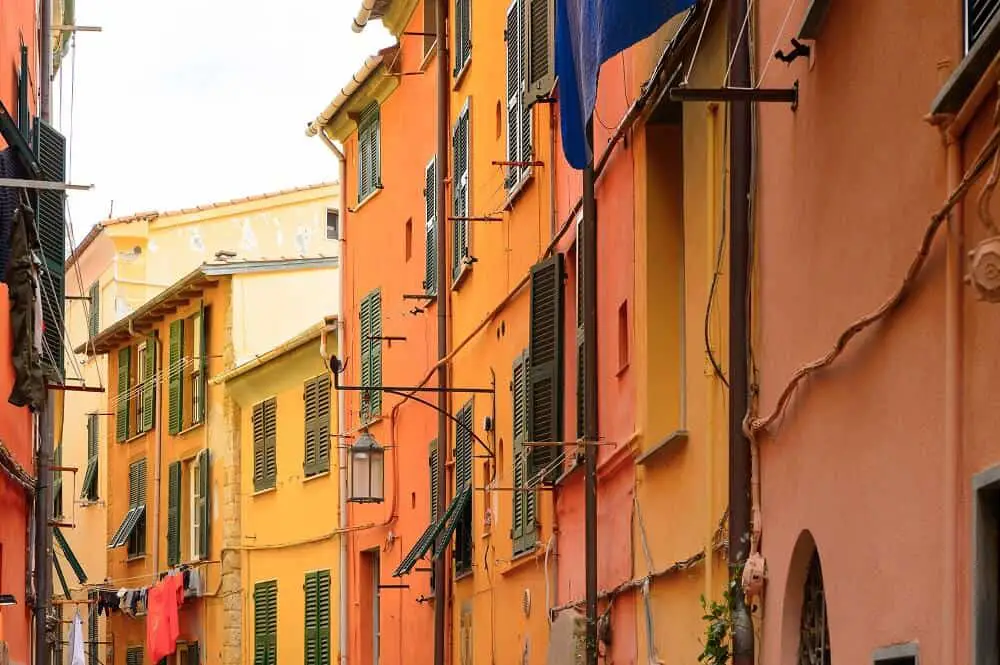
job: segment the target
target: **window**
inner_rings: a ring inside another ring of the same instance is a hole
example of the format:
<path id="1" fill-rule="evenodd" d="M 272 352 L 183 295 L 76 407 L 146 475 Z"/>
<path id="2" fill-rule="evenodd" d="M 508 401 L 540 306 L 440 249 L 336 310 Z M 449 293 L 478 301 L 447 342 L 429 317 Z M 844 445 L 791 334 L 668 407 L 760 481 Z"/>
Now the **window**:
<path id="1" fill-rule="evenodd" d="M 329 471 L 330 457 L 330 421 L 331 413 L 330 404 L 330 375 L 324 374 L 305 382 L 303 394 L 305 407 L 304 411 L 305 429 L 304 472 L 307 477 Z"/>
<path id="2" fill-rule="evenodd" d="M 404 261 L 409 262 L 412 256 L 412 219 L 407 219 L 405 224 L 404 241 Z"/>
<path id="3" fill-rule="evenodd" d="M 372 103 L 361 114 L 358 121 L 358 202 L 363 201 L 381 187 L 380 170 L 380 144 L 379 109 L 377 103 Z"/>
<path id="4" fill-rule="evenodd" d="M 62 486 L 62 471 L 54 470 L 52 473 L 52 485 L 53 517 L 60 518 L 64 517 Z M 62 446 L 57 446 L 53 449 L 52 462 L 52 466 L 61 466 L 63 461 Z"/>
<path id="5" fill-rule="evenodd" d="M 203 306 L 189 318 L 176 320 L 170 323 L 168 386 L 169 391 L 168 410 L 168 430 L 171 435 L 175 435 L 204 421 L 206 402 L 208 343 L 207 337 L 208 309 Z"/>
<path id="6" fill-rule="evenodd" d="M 526 164 L 532 160 L 532 135 L 531 113 L 524 103 L 524 95 L 526 88 L 526 53 L 524 0 L 513 0 L 507 12 L 505 37 L 507 46 L 507 131 L 506 158 L 508 162 L 505 184 L 509 192 L 515 190 L 526 178 L 530 172 L 530 167 Z"/>
<path id="7" fill-rule="evenodd" d="M 152 429 L 155 422 L 154 414 L 156 379 L 155 373 L 156 337 L 150 337 L 135 346 L 121 348 L 118 353 L 118 390 L 115 398 L 116 428 L 116 441 L 122 442 Z"/>
<path id="8" fill-rule="evenodd" d="M 563 378 L 562 366 L 563 332 L 563 275 L 562 254 L 556 254 L 534 266 L 531 271 L 528 383 L 528 440 L 535 442 L 557 442 L 562 440 L 562 400 Z M 538 480 L 553 481 L 559 473 L 557 446 L 535 446 L 526 455 L 528 461 L 527 484 L 535 484 Z"/>
<path id="9" fill-rule="evenodd" d="M 330 594 L 330 570 L 322 570 L 306 573 L 304 586 L 305 596 L 305 664 L 310 665 L 331 665 L 330 612 L 331 603 Z"/>
<path id="10" fill-rule="evenodd" d="M 145 506 L 146 496 L 147 475 L 146 460 L 143 458 L 131 464 L 129 470 L 129 488 L 130 512 L 134 510 L 137 516 L 134 526 L 128 536 L 127 541 L 127 552 L 129 558 L 145 555 L 146 533 Z"/>
<path id="11" fill-rule="evenodd" d="M 800 622 L 799 665 L 831 665 L 830 637 L 827 621 L 825 595 L 822 571 L 818 552 L 814 551 L 810 561 L 805 584 L 802 612 Z"/>
<path id="12" fill-rule="evenodd" d="M 190 505 L 191 525 L 190 542 L 192 561 L 198 561 L 208 558 L 210 545 L 209 534 L 210 515 L 209 511 L 210 473 L 208 450 L 202 450 L 196 457 L 190 468 L 190 492 L 191 498 Z"/>
<path id="13" fill-rule="evenodd" d="M 99 283 L 96 282 L 89 287 L 88 318 L 88 333 L 91 338 L 96 337 L 100 331 L 100 290 Z"/>
<path id="14" fill-rule="evenodd" d="M 326 236 L 327 240 L 340 240 L 339 227 L 339 211 L 334 209 L 328 209 L 326 215 Z"/>
<path id="15" fill-rule="evenodd" d="M 464 218 L 469 216 L 470 150 L 469 141 L 470 137 L 469 112 L 468 100 L 455 125 L 452 138 L 453 144 L 453 210 L 455 219 L 452 224 L 453 234 L 452 279 L 457 281 L 467 263 L 466 259 L 469 257 L 469 222 Z"/>
<path id="16" fill-rule="evenodd" d="M 628 314 L 628 305 L 626 300 L 621 303 L 618 310 L 618 371 L 621 372 L 625 370 L 629 363 L 629 337 Z"/>
<path id="17" fill-rule="evenodd" d="M 527 36 L 526 34 L 527 47 L 525 51 L 526 79 L 525 105 L 529 106 L 539 99 L 549 98 L 555 82 L 554 65 L 554 0 L 521 0 L 527 4 L 526 24 Z"/>
<path id="18" fill-rule="evenodd" d="M 528 440 L 527 396 L 528 392 L 528 382 L 527 377 L 529 368 L 528 353 L 525 349 L 514 361 L 512 372 L 512 424 L 514 447 L 513 464 L 512 521 L 511 535 L 514 555 L 522 554 L 534 548 L 536 540 L 536 496 L 534 491 L 524 491 L 529 487 L 527 450 L 525 444 Z"/>
<path id="19" fill-rule="evenodd" d="M 88 458 L 86 470 L 84 475 L 81 496 L 81 500 L 90 502 L 98 500 L 98 470 L 99 448 L 99 421 L 97 413 L 89 413 L 87 421 L 87 446 Z"/>
<path id="20" fill-rule="evenodd" d="M 201 665 L 200 656 L 200 646 L 198 642 L 193 642 L 185 643 L 177 642 L 176 661 L 177 665 Z"/>
<path id="21" fill-rule="evenodd" d="M 974 613 L 972 620 L 974 635 L 973 657 L 969 661 L 979 664 L 1000 664 L 1000 467 L 994 467 L 976 474 L 973 479 L 974 500 L 973 531 L 973 587 Z"/>
<path id="22" fill-rule="evenodd" d="M 130 435 L 130 406 L 131 370 L 131 350 L 129 346 L 119 350 L 117 365 L 117 390 L 115 398 L 116 424 L 116 441 L 121 442 L 126 441 Z"/>
<path id="23" fill-rule="evenodd" d="M 206 375 L 208 351 L 206 342 L 207 320 L 207 309 L 202 307 L 200 311 L 189 317 L 187 327 L 190 332 L 191 346 L 191 354 L 187 361 L 190 368 L 188 381 L 190 398 L 190 427 L 203 422 L 205 413 Z"/>
<path id="24" fill-rule="evenodd" d="M 425 206 L 425 278 L 423 284 L 426 293 L 432 295 L 437 293 L 437 271 L 438 267 L 437 222 L 437 179 L 436 156 L 425 166 L 425 186 L 424 190 Z"/>
<path id="25" fill-rule="evenodd" d="M 454 47 L 455 59 L 453 76 L 458 77 L 471 59 L 471 0 L 455 0 L 455 43 Z"/>
<path id="26" fill-rule="evenodd" d="M 136 379 L 135 383 L 138 391 L 138 397 L 135 401 L 135 423 L 144 423 L 145 409 L 145 402 L 146 382 L 148 378 L 146 364 L 144 361 L 147 355 L 148 342 L 142 342 L 137 346 L 136 361 Z"/>
<path id="27" fill-rule="evenodd" d="M 970 51 L 977 41 L 982 37 L 1000 5 L 1000 0 L 965 0 L 964 4 L 965 16 L 965 36 L 966 52 Z"/>
<path id="28" fill-rule="evenodd" d="M 181 556 L 181 519 L 182 461 L 176 461 L 169 464 L 168 471 L 167 550 L 167 566 L 176 566 L 180 564 Z"/>
<path id="29" fill-rule="evenodd" d="M 474 440 L 472 435 L 473 421 L 473 404 L 471 400 L 456 413 L 455 449 L 454 453 L 455 465 L 456 496 L 472 486 L 473 478 L 472 467 Z M 473 540 L 472 503 L 468 502 L 462 505 L 455 529 L 454 561 L 456 573 L 468 572 L 472 568 Z"/>
<path id="30" fill-rule="evenodd" d="M 273 397 L 254 405 L 252 415 L 253 438 L 254 444 L 254 491 L 260 491 L 274 488 L 276 483 L 276 398 Z"/>
<path id="31" fill-rule="evenodd" d="M 126 651 L 126 665 L 145 665 L 144 660 L 144 648 L 141 646 L 129 646 Z"/>
<path id="32" fill-rule="evenodd" d="M 361 371 L 362 387 L 382 386 L 382 343 L 381 294 L 379 289 L 374 289 L 362 301 L 360 309 L 360 325 Z M 381 390 L 362 391 L 360 409 L 362 421 L 366 423 L 371 421 L 381 413 Z"/>
<path id="33" fill-rule="evenodd" d="M 278 610 L 277 581 L 257 582 L 254 587 L 254 665 L 277 665 L 277 632 Z"/>

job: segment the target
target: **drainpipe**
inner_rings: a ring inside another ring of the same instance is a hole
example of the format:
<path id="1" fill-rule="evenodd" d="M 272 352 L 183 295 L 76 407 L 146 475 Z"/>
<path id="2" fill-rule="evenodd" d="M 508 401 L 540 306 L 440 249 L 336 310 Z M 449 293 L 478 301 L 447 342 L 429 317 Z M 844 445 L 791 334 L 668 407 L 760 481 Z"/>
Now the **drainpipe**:
<path id="1" fill-rule="evenodd" d="M 956 610 L 959 596 L 954 582 L 957 578 L 957 518 L 959 498 L 959 482 L 963 428 L 962 416 L 963 386 L 963 323 L 962 319 L 963 295 L 963 205 L 959 201 L 949 215 L 946 242 L 945 360 L 945 422 L 943 478 L 944 502 L 944 555 L 942 579 L 942 652 L 940 663 L 956 662 L 957 652 Z M 955 191 L 962 178 L 962 152 L 960 138 L 946 134 L 946 151 L 948 192 Z"/>
<path id="2" fill-rule="evenodd" d="M 751 461 L 750 444 L 743 432 L 743 421 L 747 412 L 749 387 L 748 374 L 749 342 L 748 314 L 749 252 L 749 204 L 752 151 L 750 106 L 748 101 L 733 101 L 730 107 L 730 212 L 729 276 L 730 298 L 729 335 L 729 505 L 729 563 L 731 576 L 746 560 L 750 549 L 751 507 L 750 491 Z M 749 31 L 742 30 L 748 7 L 748 0 L 731 0 L 728 4 L 728 49 L 733 55 L 729 87 L 750 88 Z M 733 665 L 754 665 L 754 637 L 752 621 L 746 605 L 745 593 L 735 593 L 732 602 L 733 630 L 732 641 Z"/>
<path id="3" fill-rule="evenodd" d="M 445 181 L 448 176 L 448 136 L 450 89 L 449 60 L 450 54 L 447 31 L 448 0 L 436 0 L 437 78 L 437 144 L 436 151 L 437 173 L 436 194 L 438 212 L 447 210 Z M 445 285 L 448 275 L 448 236 L 444 222 L 448 218 L 444 212 L 439 212 L 437 240 L 437 354 L 439 361 L 448 355 L 448 290 Z M 437 469 L 440 490 L 436 498 L 437 514 L 444 515 L 447 508 L 446 496 L 449 483 L 445 481 L 447 477 L 448 425 L 448 396 L 445 390 L 448 386 L 448 363 L 439 362 L 437 370 L 439 388 L 437 435 L 438 444 Z M 434 607 L 434 665 L 446 665 L 447 614 L 449 603 L 450 580 L 447 576 L 446 558 L 442 556 L 433 560 L 436 585 Z"/>
<path id="4" fill-rule="evenodd" d="M 159 565 L 160 561 L 160 529 L 161 493 L 160 487 L 162 459 L 163 437 L 163 407 L 162 390 L 157 381 L 153 384 L 155 388 L 156 414 L 156 443 L 154 467 L 154 497 L 153 522 L 154 533 L 153 546 L 153 554 L 154 572 L 158 575 L 160 571 Z M 156 345 L 157 341 L 155 337 L 149 337 L 146 342 Z M 159 358 L 159 349 L 155 349 Z M 140 363 L 145 361 L 141 358 Z"/>
<path id="5" fill-rule="evenodd" d="M 597 463 L 599 426 L 598 415 L 598 390 L 597 269 L 597 211 L 595 193 L 595 174 L 593 157 L 583 171 L 583 217 L 582 222 L 583 282 L 584 372 L 584 443 L 585 451 L 584 514 L 586 636 L 586 654 L 585 665 L 598 665 L 598 636 L 597 513 Z M 591 124 L 587 133 L 588 142 L 593 150 Z"/>
<path id="6" fill-rule="evenodd" d="M 344 305 L 344 293 L 345 283 L 342 272 L 346 230 L 347 194 L 346 178 L 347 168 L 345 155 L 321 128 L 318 134 L 322 140 L 338 159 L 340 173 L 339 178 L 338 214 L 341 250 L 339 253 L 341 272 L 339 279 L 339 296 L 337 330 L 337 354 L 343 354 L 345 339 L 342 309 Z M 339 621 L 339 665 L 347 665 L 348 657 L 348 536 L 342 532 L 339 537 L 339 561 L 338 565 L 340 582 L 338 595 Z M 347 507 L 348 486 L 347 469 L 347 451 L 342 442 L 346 441 L 346 411 L 344 391 L 337 391 L 337 404 L 339 436 L 338 441 L 338 478 L 339 490 L 337 530 L 346 529 L 348 520 Z"/>

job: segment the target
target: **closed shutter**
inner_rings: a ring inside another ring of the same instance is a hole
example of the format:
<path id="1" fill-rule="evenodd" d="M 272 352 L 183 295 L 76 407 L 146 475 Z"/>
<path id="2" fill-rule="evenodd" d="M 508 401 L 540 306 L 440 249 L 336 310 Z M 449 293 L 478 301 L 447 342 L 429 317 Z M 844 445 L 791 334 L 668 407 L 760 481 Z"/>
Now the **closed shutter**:
<path id="1" fill-rule="evenodd" d="M 133 647 L 128 647 L 126 654 L 126 665 L 145 665 L 144 660 L 144 649 L 140 646 Z"/>
<path id="2" fill-rule="evenodd" d="M 271 398 L 265 402 L 264 419 L 265 474 L 265 478 L 270 487 L 274 487 L 276 482 L 276 439 L 277 435 L 276 422 L 276 398 Z"/>
<path id="3" fill-rule="evenodd" d="M 536 101 L 550 96 L 555 81 L 554 68 L 554 0 L 524 0 L 527 4 L 527 46 L 526 53 L 527 87 L 524 101 L 526 108 Z"/>
<path id="4" fill-rule="evenodd" d="M 512 402 L 514 450 L 513 469 L 514 484 L 511 534 L 514 554 L 519 554 L 533 548 L 536 538 L 536 492 L 526 490 L 529 484 L 527 476 L 528 463 L 526 446 L 528 430 L 527 414 L 528 400 L 528 380 L 529 362 L 527 349 L 514 360 L 512 375 Z"/>
<path id="5" fill-rule="evenodd" d="M 168 505 L 167 528 L 167 566 L 177 566 L 180 562 L 181 552 L 181 495 L 182 465 L 180 461 L 175 461 L 168 466 Z"/>
<path id="6" fill-rule="evenodd" d="M 378 288 L 369 293 L 362 304 L 361 340 L 362 354 L 362 373 L 363 385 L 379 387 L 382 382 L 382 343 L 381 294 Z M 362 412 L 363 420 L 370 421 L 381 413 L 381 390 L 372 390 L 363 394 L 362 405 Z"/>
<path id="7" fill-rule="evenodd" d="M 192 361 L 198 364 L 197 385 L 192 387 L 193 394 L 191 423 L 200 423 L 204 421 L 207 395 L 207 374 L 208 346 L 207 333 L 208 329 L 207 322 L 207 310 L 202 302 L 199 315 L 195 319 L 195 325 L 199 327 L 194 333 L 194 338 L 200 341 L 193 351 L 198 354 Z"/>
<path id="8" fill-rule="evenodd" d="M 277 622 L 278 618 L 277 597 L 277 581 L 255 583 L 254 594 L 254 665 L 277 665 Z"/>
<path id="9" fill-rule="evenodd" d="M 157 341 L 154 336 L 147 339 L 145 350 L 145 357 L 138 361 L 144 363 L 145 377 L 142 395 L 143 413 L 142 431 L 149 431 L 153 428 L 155 420 L 155 397 L 157 382 L 155 375 L 156 365 Z"/>
<path id="10" fill-rule="evenodd" d="M 99 283 L 95 282 L 89 289 L 88 331 L 91 338 L 96 337 L 100 331 L 100 288 Z"/>
<path id="11" fill-rule="evenodd" d="M 179 319 L 170 323 L 170 329 L 168 375 L 169 394 L 168 417 L 168 430 L 171 435 L 179 433 L 183 428 L 183 380 L 184 324 L 183 320 Z"/>
<path id="12" fill-rule="evenodd" d="M 200 665 L 200 648 L 198 642 L 188 644 L 187 649 L 187 662 L 183 665 Z"/>
<path id="13" fill-rule="evenodd" d="M 471 56 L 471 0 L 455 0 L 455 53 L 454 76 L 458 76 Z"/>
<path id="14" fill-rule="evenodd" d="M 35 209 L 39 243 L 43 259 L 43 273 L 40 286 L 43 329 L 43 358 L 58 377 L 63 377 L 64 357 L 63 349 L 64 327 L 64 270 L 66 225 L 65 218 L 65 192 L 57 190 L 38 190 Z M 46 121 L 40 118 L 35 121 L 35 149 L 42 176 L 46 181 L 65 182 L 66 168 L 66 138 Z"/>
<path id="15" fill-rule="evenodd" d="M 506 46 L 506 61 L 507 127 L 506 158 L 508 162 L 519 162 L 520 153 L 520 101 L 522 97 L 519 50 L 521 21 L 519 0 L 514 0 L 507 9 L 505 34 Z M 519 181 L 519 167 L 508 165 L 506 170 L 505 185 L 509 190 Z"/>
<path id="16" fill-rule="evenodd" d="M 372 345 L 371 341 L 372 331 L 371 327 L 372 321 L 371 310 L 372 302 L 369 294 L 364 297 L 360 306 L 360 323 L 359 327 L 360 335 L 359 344 L 361 352 L 361 384 L 365 387 L 373 385 L 371 372 L 372 362 L 371 353 Z M 372 415 L 371 401 L 372 397 L 372 391 L 364 390 L 360 395 L 360 412 L 362 423 L 370 422 Z"/>
<path id="17" fill-rule="evenodd" d="M 528 398 L 528 436 L 531 442 L 561 442 L 562 406 L 563 278 L 562 254 L 555 255 L 535 265 L 531 270 L 529 351 L 530 362 Z M 556 477 L 558 469 L 554 466 L 558 448 L 554 446 L 533 446 L 528 454 L 529 483 L 541 472 L 544 480 L 551 481 Z"/>
<path id="18" fill-rule="evenodd" d="M 965 0 L 966 40 L 966 53 L 981 38 L 1000 5 L 996 0 Z"/>
<path id="19" fill-rule="evenodd" d="M 196 496 L 195 507 L 199 515 L 199 523 L 198 542 L 194 543 L 196 558 L 205 559 L 209 557 L 210 543 L 210 490 L 211 486 L 210 477 L 210 450 L 204 450 L 199 455 L 196 462 L 199 470 L 199 485 Z"/>
<path id="20" fill-rule="evenodd" d="M 585 407 L 586 403 L 585 384 L 585 354 L 584 350 L 585 330 L 583 322 L 583 310 L 584 260 L 583 226 L 581 217 L 576 224 L 576 384 L 576 438 L 582 440 L 585 435 Z"/>
<path id="21" fill-rule="evenodd" d="M 453 272 L 452 279 L 457 280 L 464 266 L 464 259 L 469 256 L 468 236 L 469 222 L 461 218 L 469 217 L 469 184 L 470 180 L 469 165 L 470 158 L 469 139 L 469 109 L 467 105 L 457 120 L 453 133 L 453 180 L 452 184 L 453 196 L 453 216 L 459 219 L 453 220 L 452 268 Z"/>
<path id="22" fill-rule="evenodd" d="M 317 471 L 317 431 L 318 386 L 315 378 L 305 382 L 303 391 L 304 411 L 304 472 L 306 476 L 314 475 Z"/>
<path id="23" fill-rule="evenodd" d="M 438 445 L 436 439 L 430 443 L 429 454 L 429 468 L 430 490 L 430 497 L 431 507 L 430 505 L 431 522 L 435 522 L 438 517 L 438 507 L 437 498 L 440 491 L 440 487 L 438 471 Z"/>
<path id="24" fill-rule="evenodd" d="M 359 181 L 359 201 L 364 199 L 380 187 L 380 153 L 379 109 L 377 103 L 372 103 L 361 115 L 358 124 Z"/>
<path id="25" fill-rule="evenodd" d="M 518 85 L 520 92 L 517 96 L 520 146 L 519 144 L 518 159 L 523 163 L 519 168 L 518 178 L 522 179 L 526 177 L 531 170 L 527 163 L 533 160 L 532 139 L 532 111 L 524 102 L 524 96 L 527 90 L 527 41 L 526 18 L 524 9 L 526 0 L 518 0 L 518 64 L 519 76 Z"/>
<path id="26" fill-rule="evenodd" d="M 99 616 L 96 602 L 97 598 L 95 591 L 92 591 L 87 594 L 90 601 L 87 626 L 87 639 L 86 652 L 88 665 L 98 665 L 99 661 L 98 655 L 99 629 Z"/>
<path id="27" fill-rule="evenodd" d="M 430 161 L 425 169 L 425 187 L 424 191 L 425 205 L 425 268 L 424 289 L 427 294 L 435 294 L 437 290 L 438 251 L 437 242 L 437 179 L 436 158 Z"/>
<path id="28" fill-rule="evenodd" d="M 473 425 L 473 402 L 469 402 L 461 408 L 456 417 L 458 421 L 455 433 L 455 464 L 456 494 L 472 483 L 472 478 L 473 438 L 471 432 Z"/>
<path id="29" fill-rule="evenodd" d="M 330 574 L 328 570 L 306 573 L 304 586 L 305 594 L 305 656 L 304 661 L 306 665 L 330 665 L 331 654 L 330 641 Z"/>
<path id="30" fill-rule="evenodd" d="M 253 467 L 254 491 L 260 491 L 266 488 L 265 479 L 265 470 L 266 462 L 264 416 L 264 401 L 253 405 L 252 418 L 253 444 Z"/>
<path id="31" fill-rule="evenodd" d="M 129 396 L 131 369 L 130 370 L 131 350 L 130 346 L 119 350 L 118 357 L 118 382 L 116 400 L 116 441 L 123 442 L 129 438 Z"/>
<path id="32" fill-rule="evenodd" d="M 315 380 L 317 385 L 316 392 L 317 405 L 316 412 L 316 473 L 327 472 L 330 466 L 331 414 L 331 381 L 329 375 L 325 374 Z"/>

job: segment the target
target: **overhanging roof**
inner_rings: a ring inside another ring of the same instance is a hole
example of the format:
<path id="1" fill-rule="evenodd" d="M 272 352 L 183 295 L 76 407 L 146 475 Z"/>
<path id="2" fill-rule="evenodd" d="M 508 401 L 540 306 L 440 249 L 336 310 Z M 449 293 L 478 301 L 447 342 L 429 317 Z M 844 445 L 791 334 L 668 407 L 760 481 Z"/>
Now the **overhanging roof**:
<path id="1" fill-rule="evenodd" d="M 145 303 L 132 313 L 100 332 L 95 338 L 76 347 L 73 352 L 94 355 L 106 353 L 131 340 L 134 335 L 150 330 L 160 321 L 225 277 L 240 274 L 335 267 L 339 264 L 337 257 L 318 256 L 312 257 L 253 260 L 235 260 L 204 263 Z"/>
<path id="2" fill-rule="evenodd" d="M 361 106 L 366 105 L 371 98 L 381 101 L 398 85 L 398 78 L 390 75 L 398 62 L 399 44 L 382 49 L 378 54 L 368 57 L 350 80 L 316 118 L 307 125 L 306 136 L 314 136 L 329 126 L 333 130 L 327 133 L 339 140 L 343 140 L 347 129 L 351 124 L 345 116 L 352 111 L 359 112 Z"/>
<path id="3" fill-rule="evenodd" d="M 315 324 L 297 335 L 246 362 L 232 369 L 212 377 L 209 382 L 214 385 L 224 383 L 244 375 L 280 357 L 305 346 L 319 339 L 324 330 L 328 328 L 337 321 L 336 317 L 330 316 L 323 322 Z"/>
<path id="4" fill-rule="evenodd" d="M 407 22 L 418 4 L 417 0 L 361 0 L 359 9 L 352 22 L 352 30 L 359 34 L 371 20 L 382 20 L 383 24 L 393 35 L 398 36 L 405 27 Z"/>

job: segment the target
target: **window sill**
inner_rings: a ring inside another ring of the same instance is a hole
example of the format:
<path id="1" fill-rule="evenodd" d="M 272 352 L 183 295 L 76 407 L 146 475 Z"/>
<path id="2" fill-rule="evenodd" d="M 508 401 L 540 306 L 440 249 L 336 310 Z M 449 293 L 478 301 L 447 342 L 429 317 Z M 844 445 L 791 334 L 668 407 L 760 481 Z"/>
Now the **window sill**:
<path id="1" fill-rule="evenodd" d="M 457 583 L 467 580 L 473 579 L 474 575 L 474 571 L 472 567 L 470 567 L 460 571 L 456 571 L 454 575 L 454 582 Z"/>
<path id="2" fill-rule="evenodd" d="M 980 37 L 958 65 L 936 96 L 931 106 L 931 115 L 954 114 L 960 110 L 975 90 L 981 79 L 987 72 L 1000 50 L 1000 11 L 992 19 Z"/>
<path id="3" fill-rule="evenodd" d="M 185 436 L 193 431 L 197 430 L 199 428 L 204 426 L 204 421 L 196 423 L 186 428 L 181 430 L 172 436 L 177 437 L 181 437 Z"/>
<path id="4" fill-rule="evenodd" d="M 458 72 L 453 75 L 454 79 L 452 89 L 454 91 L 458 91 L 461 86 L 466 74 L 470 67 L 472 59 L 470 54 Z"/>
<path id="5" fill-rule="evenodd" d="M 457 276 L 454 277 L 451 289 L 454 293 L 458 291 L 468 275 L 471 274 L 472 268 L 472 264 L 467 263 L 463 263 L 462 267 Z"/>
<path id="6" fill-rule="evenodd" d="M 353 214 L 359 211 L 383 191 L 383 186 L 380 184 L 370 193 L 358 202 L 354 209 L 350 211 Z"/>
<path id="7" fill-rule="evenodd" d="M 545 549 L 539 546 L 536 539 L 535 546 L 531 549 L 513 556 L 508 565 L 500 570 L 501 575 L 506 576 L 516 573 L 532 562 L 536 563 L 539 559 L 544 557 Z"/>
<path id="8" fill-rule="evenodd" d="M 257 497 L 265 495 L 276 492 L 276 486 L 271 487 L 259 490 L 256 490 L 251 493 L 251 497 Z"/>
<path id="9" fill-rule="evenodd" d="M 662 440 L 643 452 L 636 458 L 635 463 L 639 465 L 647 465 L 653 462 L 656 457 L 662 452 L 666 452 L 686 443 L 689 438 L 689 433 L 685 430 L 676 430 Z"/>
<path id="10" fill-rule="evenodd" d="M 304 475 L 303 483 L 307 483 L 314 480 L 330 477 L 331 473 L 329 469 L 310 475 Z"/>
<path id="11" fill-rule="evenodd" d="M 521 195 L 528 185 L 534 178 L 533 168 L 529 168 L 527 172 L 509 191 L 503 205 L 503 209 L 508 211 L 512 209 L 516 201 Z"/>
<path id="12" fill-rule="evenodd" d="M 142 561 L 146 558 L 146 554 L 145 553 L 132 556 L 127 556 L 125 561 L 129 564 Z"/>
<path id="13" fill-rule="evenodd" d="M 151 430 L 146 431 L 135 434 L 121 442 L 120 443 L 124 444 L 128 444 L 145 437 Z"/>

